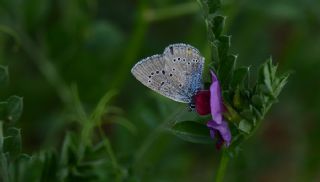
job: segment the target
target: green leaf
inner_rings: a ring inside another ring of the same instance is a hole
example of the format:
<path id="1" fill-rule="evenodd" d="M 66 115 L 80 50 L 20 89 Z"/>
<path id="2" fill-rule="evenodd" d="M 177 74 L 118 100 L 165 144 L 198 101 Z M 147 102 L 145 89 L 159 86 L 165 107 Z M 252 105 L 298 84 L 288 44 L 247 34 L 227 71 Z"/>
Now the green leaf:
<path id="1" fill-rule="evenodd" d="M 229 83 L 232 77 L 236 63 L 236 58 L 238 58 L 234 55 L 229 55 L 226 57 L 228 58 L 223 61 L 220 61 L 220 68 L 218 72 L 219 77 L 220 81 L 221 84 L 223 88 L 227 88 L 230 84 Z"/>
<path id="2" fill-rule="evenodd" d="M 216 69 L 218 68 L 219 64 L 219 59 L 218 48 L 216 44 L 214 42 L 214 37 L 211 43 L 210 41 L 210 45 L 211 55 L 212 63 L 211 63 L 214 69 Z M 217 70 L 213 70 L 215 71 Z"/>
<path id="3" fill-rule="evenodd" d="M 7 84 L 9 79 L 8 72 L 8 68 L 0 65 L 0 87 Z"/>
<path id="4" fill-rule="evenodd" d="M 220 0 L 207 0 L 207 6 L 208 4 L 209 9 L 209 13 L 212 14 L 216 12 L 221 6 L 221 4 Z M 206 0 L 201 0 L 205 2 Z"/>
<path id="5" fill-rule="evenodd" d="M 264 102 L 263 96 L 259 95 L 253 95 L 251 100 L 252 100 L 253 105 L 260 108 L 261 107 L 263 106 Z"/>
<path id="6" fill-rule="evenodd" d="M 3 147 L 4 152 L 8 152 L 10 156 L 11 161 L 12 160 L 19 156 L 19 155 L 21 151 L 21 133 L 20 129 L 12 127 L 10 129 L 9 127 L 5 134 L 4 142 Z"/>
<path id="7" fill-rule="evenodd" d="M 268 96 L 272 95 L 272 91 L 265 85 L 263 84 L 259 84 L 257 85 L 258 89 L 258 93 L 257 94 L 261 93 L 265 95 L 270 95 Z"/>
<path id="8" fill-rule="evenodd" d="M 251 109 L 246 109 L 240 113 L 241 116 L 247 120 L 249 120 L 249 121 L 253 119 L 254 117 L 253 113 L 252 113 Z"/>
<path id="9" fill-rule="evenodd" d="M 276 80 L 276 74 L 277 66 L 274 66 L 272 63 L 272 58 L 269 58 L 261 67 L 259 73 L 259 83 L 264 85 L 265 86 L 261 87 L 264 93 L 268 94 L 274 98 L 275 98 L 274 88 L 273 85 Z"/>
<path id="10" fill-rule="evenodd" d="M 254 117 L 258 119 L 258 121 L 259 121 L 263 119 L 263 113 L 265 112 L 265 108 L 264 107 L 261 109 L 260 110 L 255 107 L 252 107 L 253 114 L 256 116 Z M 255 125 L 257 120 L 253 120 L 253 124 Z"/>
<path id="11" fill-rule="evenodd" d="M 276 83 L 274 88 L 274 92 L 275 96 L 278 96 L 283 88 L 286 84 L 289 76 L 290 74 L 288 73 L 286 74 L 285 74 L 279 78 L 276 79 Z"/>
<path id="12" fill-rule="evenodd" d="M 214 17 L 212 21 L 212 32 L 214 33 L 215 37 L 219 37 L 221 34 L 222 33 L 225 22 L 225 17 L 220 15 L 218 15 Z"/>
<path id="13" fill-rule="evenodd" d="M 217 42 L 218 46 L 219 61 L 221 62 L 221 61 L 225 60 L 226 57 L 227 59 L 227 55 L 230 47 L 231 41 L 231 36 L 228 36 L 224 35 L 219 37 Z"/>
<path id="14" fill-rule="evenodd" d="M 244 86 L 244 80 L 249 77 L 249 67 L 241 67 L 236 69 L 234 70 L 236 71 L 234 71 L 231 83 L 231 87 L 235 89 L 236 88 L 239 86 Z"/>
<path id="15" fill-rule="evenodd" d="M 23 101 L 22 97 L 14 96 L 12 96 L 7 99 L 7 118 L 8 120 L 13 122 L 14 123 L 19 119 L 22 113 L 23 107 Z"/>
<path id="16" fill-rule="evenodd" d="M 240 130 L 248 134 L 249 134 L 252 128 L 252 125 L 246 120 L 241 120 L 238 127 L 239 127 Z"/>
<path id="17" fill-rule="evenodd" d="M 231 122 L 238 122 L 240 119 L 240 117 L 236 110 L 232 108 L 229 104 L 225 103 L 224 102 L 224 106 L 226 107 L 227 112 L 226 112 L 223 114 L 226 119 Z"/>
<path id="18" fill-rule="evenodd" d="M 171 130 L 173 133 L 174 134 L 180 138 L 186 141 L 196 143 L 211 143 L 212 141 L 212 139 L 210 137 L 210 133 L 208 128 L 204 125 L 203 124 L 192 121 L 184 121 L 178 123 L 171 128 Z"/>

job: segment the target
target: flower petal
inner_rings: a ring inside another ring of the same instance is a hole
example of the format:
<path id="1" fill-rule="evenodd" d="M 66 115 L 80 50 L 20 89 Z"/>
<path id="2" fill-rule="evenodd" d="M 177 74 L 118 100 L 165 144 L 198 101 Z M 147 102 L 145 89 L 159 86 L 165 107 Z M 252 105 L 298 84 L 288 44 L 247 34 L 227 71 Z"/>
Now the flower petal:
<path id="1" fill-rule="evenodd" d="M 210 135 L 212 139 L 214 139 L 217 133 L 216 134 L 216 130 L 212 129 L 210 129 Z"/>
<path id="2" fill-rule="evenodd" d="M 230 130 L 228 126 L 228 123 L 226 121 L 222 121 L 221 124 L 218 124 L 216 121 L 212 120 L 208 122 L 207 123 L 207 127 L 208 127 L 213 130 L 215 130 L 215 132 L 219 132 L 220 136 L 222 137 L 223 141 L 225 141 L 227 146 L 229 146 L 231 142 L 231 134 Z"/>
<path id="3" fill-rule="evenodd" d="M 198 91 L 194 97 L 195 106 L 196 110 L 199 115 L 206 115 L 210 114 L 211 111 L 210 106 L 210 91 L 208 90 L 201 90 L 203 91 Z"/>
<path id="4" fill-rule="evenodd" d="M 218 124 L 221 124 L 222 122 L 222 118 L 223 106 L 221 92 L 219 81 L 218 81 L 216 76 L 213 71 L 210 71 L 212 79 L 212 83 L 210 87 L 210 104 L 212 117 L 214 121 Z"/>

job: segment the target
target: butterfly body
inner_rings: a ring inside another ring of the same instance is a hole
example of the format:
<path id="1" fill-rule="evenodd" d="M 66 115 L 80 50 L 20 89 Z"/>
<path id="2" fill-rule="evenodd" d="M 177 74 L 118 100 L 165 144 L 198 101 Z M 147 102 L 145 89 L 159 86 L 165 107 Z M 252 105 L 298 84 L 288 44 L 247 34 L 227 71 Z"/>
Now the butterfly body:
<path id="1" fill-rule="evenodd" d="M 196 92 L 202 89 L 202 74 L 204 63 L 204 59 L 196 48 L 186 44 L 172 44 L 165 48 L 163 54 L 158 54 L 144 59 L 140 61 L 133 67 L 131 71 L 134 76 L 144 85 L 158 93 L 175 101 L 185 103 L 192 103 L 192 99 Z"/>

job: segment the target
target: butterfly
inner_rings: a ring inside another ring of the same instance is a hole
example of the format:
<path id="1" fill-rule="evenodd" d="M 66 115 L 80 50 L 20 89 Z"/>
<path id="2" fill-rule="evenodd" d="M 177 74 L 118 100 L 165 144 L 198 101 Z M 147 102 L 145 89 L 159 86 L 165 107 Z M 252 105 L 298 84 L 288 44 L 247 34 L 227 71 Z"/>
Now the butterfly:
<path id="1" fill-rule="evenodd" d="M 202 89 L 202 75 L 204 64 L 204 57 L 201 56 L 199 51 L 195 48 L 190 45 L 186 44 L 178 43 L 180 44 L 174 44 L 167 46 L 162 54 L 157 54 L 147 58 L 143 59 L 134 65 L 131 71 L 134 76 L 138 80 L 144 85 L 156 92 L 162 95 L 175 101 L 189 104 L 190 108 L 194 108 L 193 96 L 197 93 L 196 92 Z"/>

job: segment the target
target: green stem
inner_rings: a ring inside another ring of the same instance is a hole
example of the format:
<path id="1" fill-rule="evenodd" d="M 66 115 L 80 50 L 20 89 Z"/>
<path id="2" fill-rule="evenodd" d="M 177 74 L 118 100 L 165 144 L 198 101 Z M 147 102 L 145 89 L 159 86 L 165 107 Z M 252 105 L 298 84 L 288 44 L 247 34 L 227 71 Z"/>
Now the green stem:
<path id="1" fill-rule="evenodd" d="M 222 182 L 224 177 L 228 162 L 229 162 L 229 157 L 227 153 L 226 154 L 226 150 L 223 150 L 221 158 L 219 165 L 219 166 L 216 177 L 216 182 Z"/>

